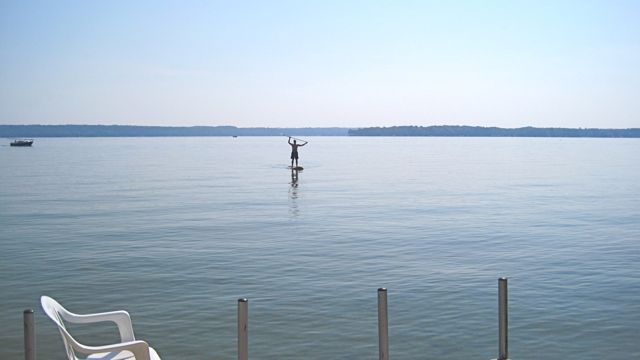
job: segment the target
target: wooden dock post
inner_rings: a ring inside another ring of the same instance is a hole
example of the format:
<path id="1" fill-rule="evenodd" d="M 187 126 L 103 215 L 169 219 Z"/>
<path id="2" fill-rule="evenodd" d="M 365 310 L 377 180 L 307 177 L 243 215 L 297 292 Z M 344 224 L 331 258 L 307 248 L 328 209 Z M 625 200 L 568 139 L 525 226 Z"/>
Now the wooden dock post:
<path id="1" fill-rule="evenodd" d="M 25 360 L 36 360 L 36 337 L 35 328 L 34 309 L 26 309 L 23 313 L 24 335 L 24 342 Z"/>
<path id="2" fill-rule="evenodd" d="M 507 278 L 502 277 L 498 279 L 499 285 L 498 303 L 499 319 L 499 351 L 498 360 L 508 360 L 508 295 Z"/>
<path id="3" fill-rule="evenodd" d="M 242 298 L 238 300 L 238 317 L 237 315 L 238 325 L 237 334 L 238 338 L 237 342 L 238 350 L 238 360 L 248 360 L 248 299 Z"/>
<path id="4" fill-rule="evenodd" d="M 389 350 L 388 327 L 388 317 L 387 294 L 387 288 L 378 288 L 378 322 L 379 344 L 379 360 L 389 360 Z"/>

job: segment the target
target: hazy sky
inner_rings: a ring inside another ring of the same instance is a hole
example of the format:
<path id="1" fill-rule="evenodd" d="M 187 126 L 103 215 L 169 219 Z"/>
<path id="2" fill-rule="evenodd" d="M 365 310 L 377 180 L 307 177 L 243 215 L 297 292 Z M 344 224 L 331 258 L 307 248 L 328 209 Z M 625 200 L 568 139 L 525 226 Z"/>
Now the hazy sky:
<path id="1" fill-rule="evenodd" d="M 456 124 L 509 127 L 530 126 L 640 128 L 640 1 L 357 1 L 339 0 L 306 1 L 24 1 L 0 0 L 0 124 L 65 124 L 220 125 L 286 127 L 429 125 Z"/>

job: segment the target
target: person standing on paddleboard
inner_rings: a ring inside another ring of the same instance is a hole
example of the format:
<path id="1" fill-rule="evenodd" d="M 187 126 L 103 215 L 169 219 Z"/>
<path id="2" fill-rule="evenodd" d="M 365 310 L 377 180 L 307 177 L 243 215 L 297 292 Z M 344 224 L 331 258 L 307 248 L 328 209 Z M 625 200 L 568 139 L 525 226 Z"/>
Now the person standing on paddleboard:
<path id="1" fill-rule="evenodd" d="M 289 137 L 288 142 L 292 149 L 291 154 L 291 166 L 293 169 L 294 159 L 295 161 L 296 167 L 298 167 L 298 157 L 299 159 L 298 151 L 298 147 L 301 147 L 307 144 L 309 142 L 303 141 L 305 143 L 301 144 L 297 144 L 296 140 L 294 139 L 292 144 L 292 139 L 293 138 Z"/>

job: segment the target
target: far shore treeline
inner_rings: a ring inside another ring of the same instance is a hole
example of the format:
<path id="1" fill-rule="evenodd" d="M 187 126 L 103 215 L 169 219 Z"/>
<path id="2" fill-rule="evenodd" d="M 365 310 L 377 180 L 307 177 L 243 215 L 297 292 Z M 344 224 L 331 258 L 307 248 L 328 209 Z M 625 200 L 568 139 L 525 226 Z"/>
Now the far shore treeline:
<path id="1" fill-rule="evenodd" d="M 204 126 L 182 127 L 156 126 L 109 125 L 0 125 L 0 137 L 121 137 L 168 137 L 175 136 L 179 137 L 208 136 L 325 136 L 347 136 L 349 128 L 240 128 L 233 126 Z"/>
<path id="2" fill-rule="evenodd" d="M 572 128 L 539 128 L 535 127 L 507 128 L 471 126 L 410 126 L 376 127 L 353 129 L 336 127 L 318 128 L 241 128 L 233 126 L 204 126 L 182 127 L 156 126 L 108 125 L 0 125 L 0 137 L 10 138 L 63 137 L 158 137 L 181 136 L 356 136 L 399 136 L 468 137 L 588 137 L 611 138 L 640 138 L 640 128 L 618 129 Z"/>
<path id="3" fill-rule="evenodd" d="M 635 138 L 640 137 L 640 128 L 620 129 L 571 128 L 541 128 L 533 127 L 511 128 L 485 127 L 473 126 L 397 126 L 393 127 L 375 127 L 349 130 L 349 136 L 447 136 L 470 137 L 594 137 L 617 138 Z"/>

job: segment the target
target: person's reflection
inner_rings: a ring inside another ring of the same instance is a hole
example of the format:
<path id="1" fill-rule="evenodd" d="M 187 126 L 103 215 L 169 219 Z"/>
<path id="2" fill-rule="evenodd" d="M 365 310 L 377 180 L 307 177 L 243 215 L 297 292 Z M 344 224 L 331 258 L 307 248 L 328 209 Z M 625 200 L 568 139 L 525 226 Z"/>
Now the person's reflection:
<path id="1" fill-rule="evenodd" d="M 299 171 L 291 169 L 291 180 L 289 193 L 290 197 L 290 211 L 291 215 L 295 216 L 299 216 L 299 210 L 296 201 L 298 197 L 298 175 Z"/>

